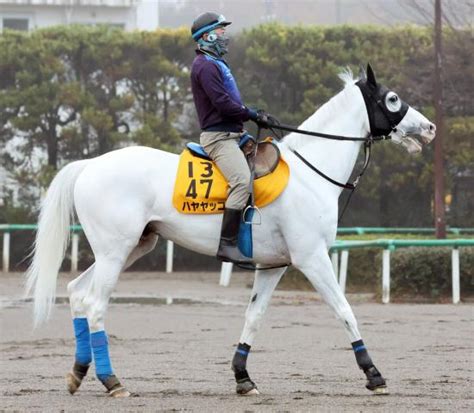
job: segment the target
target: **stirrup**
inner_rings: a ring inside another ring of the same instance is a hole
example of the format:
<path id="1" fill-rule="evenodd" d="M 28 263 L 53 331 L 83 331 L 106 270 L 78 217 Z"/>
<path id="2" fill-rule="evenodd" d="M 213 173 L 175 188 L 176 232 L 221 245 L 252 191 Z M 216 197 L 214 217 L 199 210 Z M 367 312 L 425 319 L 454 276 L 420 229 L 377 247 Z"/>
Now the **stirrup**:
<path id="1" fill-rule="evenodd" d="M 257 206 L 253 205 L 248 205 L 243 211 L 242 217 L 243 221 L 245 224 L 256 225 L 261 225 L 262 220 L 261 219 L 261 214 L 260 210 Z M 246 215 L 249 210 L 253 210 L 257 213 L 258 217 L 258 220 L 255 222 L 253 222 L 254 216 L 248 221 L 246 219 Z"/>

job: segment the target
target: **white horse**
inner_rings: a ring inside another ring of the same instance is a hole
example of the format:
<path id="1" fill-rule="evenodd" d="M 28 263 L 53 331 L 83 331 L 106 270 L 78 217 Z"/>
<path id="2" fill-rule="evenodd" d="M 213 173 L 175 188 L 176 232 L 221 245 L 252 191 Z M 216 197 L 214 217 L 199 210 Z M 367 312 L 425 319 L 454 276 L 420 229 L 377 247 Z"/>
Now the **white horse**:
<path id="1" fill-rule="evenodd" d="M 216 255 L 222 216 L 218 215 L 183 215 L 172 206 L 172 197 L 178 161 L 178 155 L 143 147 L 128 147 L 92 159 L 73 162 L 64 167 L 55 177 L 42 204 L 32 263 L 27 274 L 27 288 L 34 291 L 34 312 L 36 325 L 48 318 L 54 302 L 57 276 L 68 242 L 70 221 L 74 208 L 95 256 L 95 263 L 67 285 L 76 337 L 76 358 L 72 372 L 67 375 L 68 391 L 75 393 L 94 358 L 97 375 L 112 396 L 125 397 L 131 394 L 119 383 L 111 367 L 104 321 L 110 296 L 122 271 L 155 247 L 159 235 L 184 247 L 208 255 Z M 366 387 L 376 392 L 385 390 L 385 380 L 375 367 L 361 338 L 353 312 L 336 280 L 328 253 L 336 237 L 339 196 L 342 190 L 314 172 L 295 155 L 295 151 L 334 180 L 346 183 L 354 167 L 362 142 L 343 142 L 291 133 L 278 146 L 291 171 L 288 185 L 278 199 L 262 209 L 261 225 L 254 227 L 254 262 L 261 266 L 283 265 L 290 262 L 304 274 L 341 321 L 351 341 L 358 364 L 368 379 Z M 300 128 L 335 135 L 368 137 L 386 135 L 412 153 L 422 151 L 417 136 L 426 144 L 435 137 L 435 126 L 417 111 L 407 105 L 394 93 L 376 82 L 372 69 L 368 66 L 367 76 L 357 82 L 348 71 L 340 75 L 345 84 L 345 88 L 304 122 Z M 242 334 L 232 364 L 239 394 L 253 394 L 258 393 L 246 370 L 247 356 L 274 290 L 286 268 L 257 270 Z"/>

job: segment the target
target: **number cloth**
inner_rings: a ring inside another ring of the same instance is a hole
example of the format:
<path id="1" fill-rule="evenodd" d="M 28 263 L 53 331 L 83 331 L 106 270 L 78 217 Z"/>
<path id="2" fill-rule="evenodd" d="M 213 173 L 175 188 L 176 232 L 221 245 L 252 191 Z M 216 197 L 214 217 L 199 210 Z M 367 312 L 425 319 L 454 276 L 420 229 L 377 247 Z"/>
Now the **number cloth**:
<path id="1" fill-rule="evenodd" d="M 180 212 L 186 214 L 216 214 L 223 213 L 228 189 L 228 185 L 222 174 L 213 162 L 195 156 L 186 148 L 181 154 L 175 184 L 173 198 L 173 205 Z M 286 162 L 281 157 L 279 163 L 272 173 L 264 176 L 254 181 L 255 201 L 256 206 L 261 208 L 276 200 L 283 191 L 288 183 L 290 171 Z"/>

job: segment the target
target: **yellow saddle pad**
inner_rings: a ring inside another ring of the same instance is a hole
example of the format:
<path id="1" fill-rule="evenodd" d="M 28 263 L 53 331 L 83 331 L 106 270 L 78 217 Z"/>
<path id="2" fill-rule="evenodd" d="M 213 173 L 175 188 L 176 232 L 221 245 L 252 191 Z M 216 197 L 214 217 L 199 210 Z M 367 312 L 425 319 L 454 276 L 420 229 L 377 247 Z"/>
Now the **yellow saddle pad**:
<path id="1" fill-rule="evenodd" d="M 186 214 L 215 214 L 223 212 L 227 196 L 228 184 L 221 172 L 213 162 L 193 155 L 189 150 L 185 149 L 180 156 L 179 164 L 174 188 L 173 205 L 180 212 Z M 280 157 L 279 163 L 273 172 L 259 178 L 254 181 L 255 202 L 258 207 L 263 207 L 274 201 L 284 191 L 289 179 L 289 168 L 286 162 Z"/>

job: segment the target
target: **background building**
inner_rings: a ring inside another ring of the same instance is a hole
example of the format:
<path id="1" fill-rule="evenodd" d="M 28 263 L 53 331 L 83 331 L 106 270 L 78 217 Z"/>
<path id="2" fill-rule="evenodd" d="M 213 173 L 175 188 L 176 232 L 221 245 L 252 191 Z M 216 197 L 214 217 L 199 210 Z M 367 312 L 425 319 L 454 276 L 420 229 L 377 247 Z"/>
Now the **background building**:
<path id="1" fill-rule="evenodd" d="M 139 29 L 144 30 L 154 30 L 158 25 L 159 14 L 158 7 L 160 3 L 156 0 L 0 0 L 0 31 L 5 28 L 21 30 L 30 30 L 49 26 L 73 24 L 85 24 L 89 25 L 104 24 L 121 27 L 127 30 Z"/>

